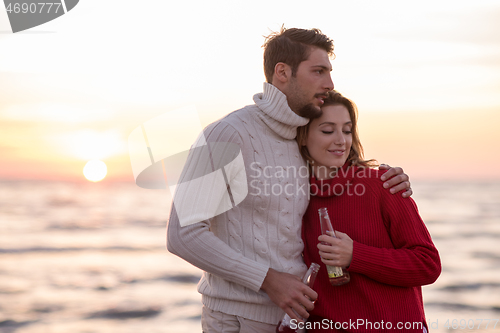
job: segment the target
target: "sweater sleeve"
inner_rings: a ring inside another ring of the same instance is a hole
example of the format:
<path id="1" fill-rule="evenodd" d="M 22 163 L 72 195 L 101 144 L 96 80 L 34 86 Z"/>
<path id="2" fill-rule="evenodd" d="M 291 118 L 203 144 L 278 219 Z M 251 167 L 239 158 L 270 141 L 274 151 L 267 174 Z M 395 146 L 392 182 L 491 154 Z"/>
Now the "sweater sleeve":
<path id="1" fill-rule="evenodd" d="M 179 220 L 179 215 L 173 203 L 167 227 L 167 249 L 172 253 L 180 257 L 206 272 L 216 275 L 226 280 L 231 281 L 258 292 L 266 276 L 269 266 L 257 262 L 236 251 L 216 236 L 211 230 L 211 224 L 214 218 L 207 218 L 192 224 L 182 226 Z M 231 126 L 223 122 L 219 122 L 205 130 L 206 142 L 223 142 L 241 145 L 242 141 L 238 132 Z M 180 198 L 175 198 L 174 202 L 191 205 L 197 205 L 197 198 L 200 199 L 200 194 L 195 185 L 183 192 Z M 203 200 L 210 200 L 216 207 L 221 206 L 217 203 L 228 199 L 223 197 L 227 190 L 225 186 L 221 188 L 210 184 L 200 184 L 206 188 L 211 188 L 209 199 L 201 198 Z M 199 169 L 200 162 L 199 157 L 194 154 L 190 154 L 184 168 L 181 178 L 180 184 L 191 174 L 198 171 L 190 171 L 190 169 Z M 205 182 L 204 177 L 196 177 L 197 182 Z M 225 177 L 231 177 L 230 172 Z M 220 215 L 217 219 L 223 220 Z"/>
<path id="2" fill-rule="evenodd" d="M 391 240 L 394 248 L 379 248 L 367 245 L 354 241 L 353 248 L 353 258 L 348 270 L 354 272 L 363 274 L 379 282 L 395 286 L 408 287 L 420 286 L 433 283 L 440 276 L 441 268 L 439 254 L 432 241 L 429 233 L 419 214 L 415 202 L 410 198 L 405 199 L 398 195 L 393 195 L 382 189 L 380 193 L 382 214 Z"/>

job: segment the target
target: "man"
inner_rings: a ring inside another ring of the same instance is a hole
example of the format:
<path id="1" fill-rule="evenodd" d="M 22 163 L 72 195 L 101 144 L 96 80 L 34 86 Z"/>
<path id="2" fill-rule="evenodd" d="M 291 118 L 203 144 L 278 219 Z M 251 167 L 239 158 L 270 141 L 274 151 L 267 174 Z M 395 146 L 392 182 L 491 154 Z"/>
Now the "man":
<path id="1" fill-rule="evenodd" d="M 321 114 L 322 101 L 334 87 L 330 74 L 332 69 L 330 58 L 333 54 L 333 41 L 316 29 L 284 29 L 270 36 L 265 43 L 264 66 L 267 81 L 264 85 L 264 92 L 254 96 L 255 104 L 233 112 L 205 129 L 203 135 L 206 143 L 222 143 L 235 144 L 241 150 L 249 193 L 240 203 L 220 214 L 188 225 L 179 221 L 184 212 L 177 203 L 190 202 L 195 205 L 199 199 L 208 200 L 193 191 L 177 191 L 167 231 L 167 246 L 170 251 L 205 271 L 198 287 L 203 303 L 202 326 L 204 332 L 274 332 L 277 324 L 286 311 L 294 319 L 307 318 L 317 294 L 301 282 L 299 277 L 307 270 L 302 258 L 303 244 L 300 237 L 302 217 L 308 205 L 308 175 L 300 170 L 307 169 L 295 141 L 296 129 Z M 408 178 L 399 167 L 386 173 L 387 177 L 396 176 L 387 182 L 396 191 L 409 188 Z M 193 153 L 188 159 L 182 177 L 195 178 L 193 168 L 213 164 L 212 160 L 205 161 Z M 228 172 L 223 178 L 230 181 L 238 177 Z M 412 195 L 409 189 L 404 196 Z M 227 191 L 234 190 L 230 184 Z"/>

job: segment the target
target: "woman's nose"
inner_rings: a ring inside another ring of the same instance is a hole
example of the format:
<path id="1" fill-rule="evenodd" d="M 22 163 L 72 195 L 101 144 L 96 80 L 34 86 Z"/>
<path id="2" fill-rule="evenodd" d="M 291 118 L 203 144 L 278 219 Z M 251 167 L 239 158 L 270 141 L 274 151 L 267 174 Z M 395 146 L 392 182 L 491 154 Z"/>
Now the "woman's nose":
<path id="1" fill-rule="evenodd" d="M 341 145 L 345 144 L 346 141 L 344 136 L 342 132 L 338 133 L 335 137 L 334 143 L 337 145 Z"/>

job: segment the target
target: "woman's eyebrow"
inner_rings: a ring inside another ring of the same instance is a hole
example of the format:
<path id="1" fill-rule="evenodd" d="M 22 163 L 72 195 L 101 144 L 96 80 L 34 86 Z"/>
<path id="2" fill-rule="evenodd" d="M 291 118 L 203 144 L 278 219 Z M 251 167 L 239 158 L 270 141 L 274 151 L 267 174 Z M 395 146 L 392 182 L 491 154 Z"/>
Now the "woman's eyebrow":
<path id="1" fill-rule="evenodd" d="M 327 124 L 336 125 L 336 123 L 332 122 L 322 122 L 324 123 L 320 123 L 319 126 L 324 125 L 322 124 Z M 343 125 L 352 124 L 352 121 L 351 121 L 344 123 L 345 124 Z"/>

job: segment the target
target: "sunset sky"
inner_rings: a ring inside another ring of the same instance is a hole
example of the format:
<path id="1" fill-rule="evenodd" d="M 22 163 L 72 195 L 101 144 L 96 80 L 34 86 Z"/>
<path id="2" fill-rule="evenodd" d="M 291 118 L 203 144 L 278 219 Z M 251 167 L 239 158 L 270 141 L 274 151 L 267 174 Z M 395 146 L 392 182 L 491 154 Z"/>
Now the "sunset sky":
<path id="1" fill-rule="evenodd" d="M 287 27 L 318 28 L 334 40 L 336 57 L 332 62 L 334 87 L 357 104 L 360 112 L 360 131 L 366 157 L 402 167 L 414 179 L 500 179 L 500 159 L 498 155 L 500 115 L 500 2 L 496 0 L 462 1 L 311 1 L 174 1 L 82 0 L 73 10 L 53 21 L 21 33 L 12 34 L 5 9 L 0 8 L 0 179 L 41 179 L 84 180 L 82 172 L 85 162 L 99 158 L 109 166 L 107 180 L 133 180 L 127 142 L 129 134 L 143 123 L 168 111 L 193 105 L 198 109 L 199 119 L 192 119 L 194 126 L 204 126 L 230 112 L 252 102 L 252 95 L 261 91 L 264 78 L 262 67 L 263 37 L 283 25 Z"/>

